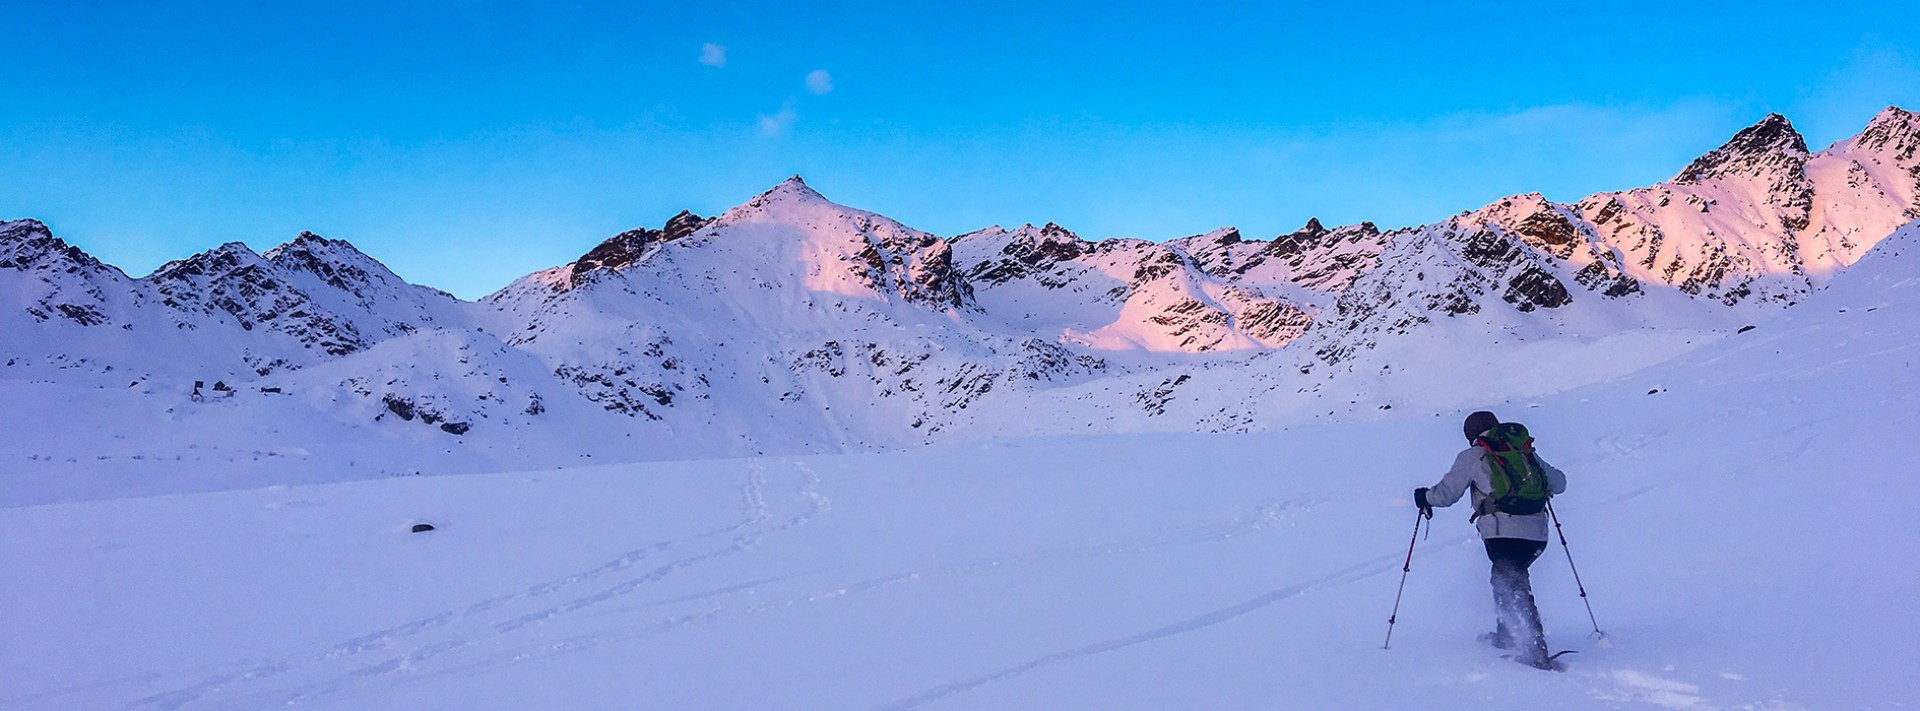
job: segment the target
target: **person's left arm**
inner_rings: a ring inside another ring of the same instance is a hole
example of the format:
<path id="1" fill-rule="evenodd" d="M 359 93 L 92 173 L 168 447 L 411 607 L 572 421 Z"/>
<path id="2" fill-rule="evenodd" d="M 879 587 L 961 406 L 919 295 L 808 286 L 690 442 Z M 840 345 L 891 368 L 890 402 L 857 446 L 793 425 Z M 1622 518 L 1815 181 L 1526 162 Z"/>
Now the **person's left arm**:
<path id="1" fill-rule="evenodd" d="M 1541 467 L 1546 477 L 1550 494 L 1557 495 L 1564 493 L 1566 489 L 1566 478 L 1565 473 L 1550 464 L 1536 454 L 1534 459 Z"/>

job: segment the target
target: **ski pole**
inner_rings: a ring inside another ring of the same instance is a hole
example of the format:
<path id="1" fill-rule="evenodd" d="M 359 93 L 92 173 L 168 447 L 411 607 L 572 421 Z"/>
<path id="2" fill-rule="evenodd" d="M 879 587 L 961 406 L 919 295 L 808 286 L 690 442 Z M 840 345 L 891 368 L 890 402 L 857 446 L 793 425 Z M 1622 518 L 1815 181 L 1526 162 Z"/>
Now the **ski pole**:
<path id="1" fill-rule="evenodd" d="M 1569 565 L 1575 579 L 1579 594 L 1588 611 L 1596 639 L 1604 641 L 1607 637 L 1599 628 L 1591 607 L 1591 603 L 1570 553 L 1570 548 L 1557 515 L 1549 501 L 1546 507 L 1567 557 Z"/>
<path id="2" fill-rule="evenodd" d="M 1410 564 L 1415 545 L 1419 539 L 1420 528 L 1424 517 L 1423 512 L 1416 512 L 1416 524 L 1405 562 L 1403 564 L 1403 575 L 1400 582 L 1392 612 L 1389 619 L 1389 627 L 1383 649 L 1390 649 L 1391 637 L 1393 627 L 1397 620 L 1397 612 L 1404 591 L 1404 587 L 1410 568 Z"/>

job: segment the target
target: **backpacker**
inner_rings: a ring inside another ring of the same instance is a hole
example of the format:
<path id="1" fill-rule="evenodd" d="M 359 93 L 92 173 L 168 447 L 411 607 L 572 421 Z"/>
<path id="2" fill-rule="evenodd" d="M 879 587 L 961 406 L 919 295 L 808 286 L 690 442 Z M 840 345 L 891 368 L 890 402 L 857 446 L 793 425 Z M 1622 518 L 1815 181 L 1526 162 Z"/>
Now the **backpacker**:
<path id="1" fill-rule="evenodd" d="M 1543 469 L 1534 455 L 1533 440 L 1524 425 L 1516 423 L 1503 423 L 1494 426 L 1474 442 L 1487 451 L 1492 489 L 1490 499 L 1495 509 L 1508 515 L 1533 515 L 1543 512 L 1550 495 Z"/>

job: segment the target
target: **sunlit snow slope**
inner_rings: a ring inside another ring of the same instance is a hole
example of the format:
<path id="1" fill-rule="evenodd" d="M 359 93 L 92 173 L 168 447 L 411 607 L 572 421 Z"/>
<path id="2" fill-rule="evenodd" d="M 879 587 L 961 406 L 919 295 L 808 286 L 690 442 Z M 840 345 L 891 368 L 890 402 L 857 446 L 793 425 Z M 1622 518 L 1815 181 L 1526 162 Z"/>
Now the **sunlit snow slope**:
<path id="1" fill-rule="evenodd" d="M 1532 427 L 1546 456 L 1570 474 L 1570 490 L 1556 502 L 1609 647 L 1597 646 L 1557 545 L 1534 568 L 1552 646 L 1578 651 L 1560 675 L 1513 665 L 1473 641 L 1490 623 L 1485 560 L 1460 508 L 1442 510 L 1414 558 L 1392 650 L 1380 649 L 1414 514 L 1407 492 L 1435 480 L 1460 446 L 1457 416 L 1418 416 L 1245 435 L 1145 435 L 1027 440 L 871 454 L 631 465 L 530 473 L 405 479 L 13 508 L 0 517 L 0 708 L 277 709 L 679 708 L 730 709 L 1501 708 L 1894 709 L 1919 696 L 1920 623 L 1911 606 L 1920 566 L 1910 509 L 1919 497 L 1915 355 L 1920 355 L 1920 232 L 1909 226 L 1803 303 L 1748 330 L 1652 368 L 1537 401 L 1483 403 Z"/>

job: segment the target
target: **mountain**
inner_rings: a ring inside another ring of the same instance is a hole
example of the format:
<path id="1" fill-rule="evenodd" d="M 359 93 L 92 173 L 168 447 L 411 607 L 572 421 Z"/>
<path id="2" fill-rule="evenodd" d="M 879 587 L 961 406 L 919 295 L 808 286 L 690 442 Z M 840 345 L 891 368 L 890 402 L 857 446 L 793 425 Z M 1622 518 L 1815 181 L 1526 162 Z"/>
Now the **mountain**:
<path id="1" fill-rule="evenodd" d="M 410 284 L 347 242 L 304 233 L 260 256 L 241 243 L 230 243 L 188 258 L 167 263 L 146 277 L 134 279 L 56 238 L 38 221 L 0 222 L 0 275 L 15 285 L 20 309 L 6 309 L 17 325 L 6 342 L 6 355 L 16 366 L 91 363 L 82 370 L 120 369 L 137 373 L 205 374 L 207 379 L 261 377 L 282 368 L 309 365 L 363 350 L 382 340 L 425 328 L 466 327 L 466 304 L 443 292 Z"/>
<path id="2" fill-rule="evenodd" d="M 1814 153 L 1786 118 L 1770 114 L 1661 184 L 1558 204 L 1536 194 L 1512 196 L 1433 224 L 1384 230 L 1372 223 L 1327 227 L 1315 219 L 1290 234 L 1254 239 L 1231 227 L 1159 243 L 1136 239 L 1088 240 L 1057 224 L 993 227 L 946 239 L 827 199 L 796 176 L 713 218 L 686 213 L 608 238 L 571 263 L 535 272 L 474 303 L 407 282 L 347 242 L 305 233 L 262 254 L 234 242 L 133 278 L 64 242 L 35 220 L 0 222 L 0 387 L 63 412 L 68 432 L 28 453 L 47 476 L 85 476 L 108 465 L 80 462 L 90 440 L 192 443 L 200 461 L 249 468 L 265 452 L 294 452 L 275 471 L 335 472 L 343 460 L 386 472 L 479 470 L 575 462 L 865 450 L 1006 435 L 1270 429 L 1313 420 L 1448 410 L 1498 394 L 1524 398 L 1606 379 L 1684 352 L 1802 302 L 1901 226 L 1920 219 L 1920 116 L 1890 106 L 1857 135 Z M 214 400 L 194 400 L 194 381 L 228 387 Z M 162 424 L 103 413 L 159 411 Z M 217 441 L 199 436 L 212 427 L 247 433 Z M 175 465 L 136 463 L 162 481 Z"/>

